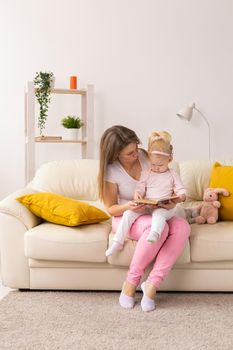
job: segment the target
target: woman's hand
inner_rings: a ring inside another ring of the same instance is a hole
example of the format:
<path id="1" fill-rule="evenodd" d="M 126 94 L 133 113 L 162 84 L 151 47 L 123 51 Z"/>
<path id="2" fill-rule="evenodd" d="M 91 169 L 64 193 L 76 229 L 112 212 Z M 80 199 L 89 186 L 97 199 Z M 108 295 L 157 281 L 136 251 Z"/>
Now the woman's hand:
<path id="1" fill-rule="evenodd" d="M 137 204 L 137 203 L 133 201 L 130 201 L 126 203 L 125 206 L 125 210 L 131 210 L 137 212 L 139 211 L 144 207 L 146 206 L 143 204 Z"/>
<path id="2" fill-rule="evenodd" d="M 142 197 L 140 193 L 136 191 L 135 191 L 134 195 L 134 199 L 135 201 L 143 199 L 142 198 Z"/>

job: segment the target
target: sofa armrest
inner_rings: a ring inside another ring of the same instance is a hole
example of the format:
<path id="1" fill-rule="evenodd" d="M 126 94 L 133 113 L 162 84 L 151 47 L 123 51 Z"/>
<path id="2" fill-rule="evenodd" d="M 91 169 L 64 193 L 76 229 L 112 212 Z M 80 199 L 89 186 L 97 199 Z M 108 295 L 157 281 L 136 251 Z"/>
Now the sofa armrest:
<path id="1" fill-rule="evenodd" d="M 16 200 L 16 198 L 30 193 L 36 193 L 40 191 L 38 191 L 29 187 L 28 187 L 21 189 L 13 193 L 4 199 L 0 202 L 0 213 L 10 215 L 16 218 L 22 222 L 27 229 L 30 229 L 36 226 L 42 222 L 42 220 L 35 215 L 28 209 L 26 207 Z"/>
<path id="2" fill-rule="evenodd" d="M 30 288 L 30 272 L 28 263 L 28 259 L 25 257 L 24 246 L 24 237 L 27 230 L 24 224 L 20 221 L 14 216 L 0 213 L 0 246 L 1 268 L 1 278 L 4 285 L 11 288 L 21 288 L 25 289 Z"/>

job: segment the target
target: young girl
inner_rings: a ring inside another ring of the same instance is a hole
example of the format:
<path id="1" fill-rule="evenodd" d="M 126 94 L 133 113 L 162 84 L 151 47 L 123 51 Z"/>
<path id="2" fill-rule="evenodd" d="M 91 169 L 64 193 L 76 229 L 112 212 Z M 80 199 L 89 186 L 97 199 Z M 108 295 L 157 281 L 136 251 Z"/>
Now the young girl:
<path id="1" fill-rule="evenodd" d="M 186 192 L 179 176 L 176 172 L 168 167 L 169 164 L 172 160 L 172 152 L 171 137 L 168 132 L 162 131 L 164 132 L 153 132 L 149 138 L 148 148 L 148 152 L 150 163 L 150 167 L 142 171 L 140 179 L 136 187 L 136 190 L 134 195 L 135 205 L 137 205 L 137 201 L 144 198 L 151 200 L 160 200 L 164 198 L 168 198 L 174 195 L 177 195 L 176 203 L 185 201 L 186 197 Z M 153 243 L 159 240 L 164 229 L 167 220 L 171 219 L 175 214 L 175 208 L 171 209 L 160 208 L 159 205 L 145 205 L 140 211 L 126 210 L 123 215 L 114 237 L 113 243 L 110 248 L 105 252 L 106 256 L 109 256 L 123 248 L 123 244 L 130 230 L 132 225 L 139 216 L 148 213 L 152 215 L 152 224 L 150 232 L 147 237 L 147 241 Z"/>

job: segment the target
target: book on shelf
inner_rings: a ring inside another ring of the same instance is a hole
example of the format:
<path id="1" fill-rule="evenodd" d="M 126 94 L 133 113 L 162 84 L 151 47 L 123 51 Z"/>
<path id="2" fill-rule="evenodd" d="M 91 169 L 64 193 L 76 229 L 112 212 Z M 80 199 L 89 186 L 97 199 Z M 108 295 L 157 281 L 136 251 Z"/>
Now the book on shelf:
<path id="1" fill-rule="evenodd" d="M 62 136 L 38 136 L 34 138 L 36 139 L 35 140 L 39 141 L 54 140 L 62 140 Z"/>
<path id="2" fill-rule="evenodd" d="M 134 200 L 134 202 L 136 202 L 138 204 L 156 205 L 158 205 L 160 203 L 166 204 L 171 200 L 177 199 L 180 197 L 174 195 L 174 196 L 163 198 L 161 198 L 157 200 L 143 199 Z"/>

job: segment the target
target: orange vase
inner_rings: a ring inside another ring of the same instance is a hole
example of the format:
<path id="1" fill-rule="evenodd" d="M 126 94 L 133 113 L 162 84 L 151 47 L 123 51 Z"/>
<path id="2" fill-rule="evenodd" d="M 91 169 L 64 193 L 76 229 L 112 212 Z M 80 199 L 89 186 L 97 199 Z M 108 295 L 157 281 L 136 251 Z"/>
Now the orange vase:
<path id="1" fill-rule="evenodd" d="M 77 76 L 70 76 L 70 89 L 77 89 Z"/>

